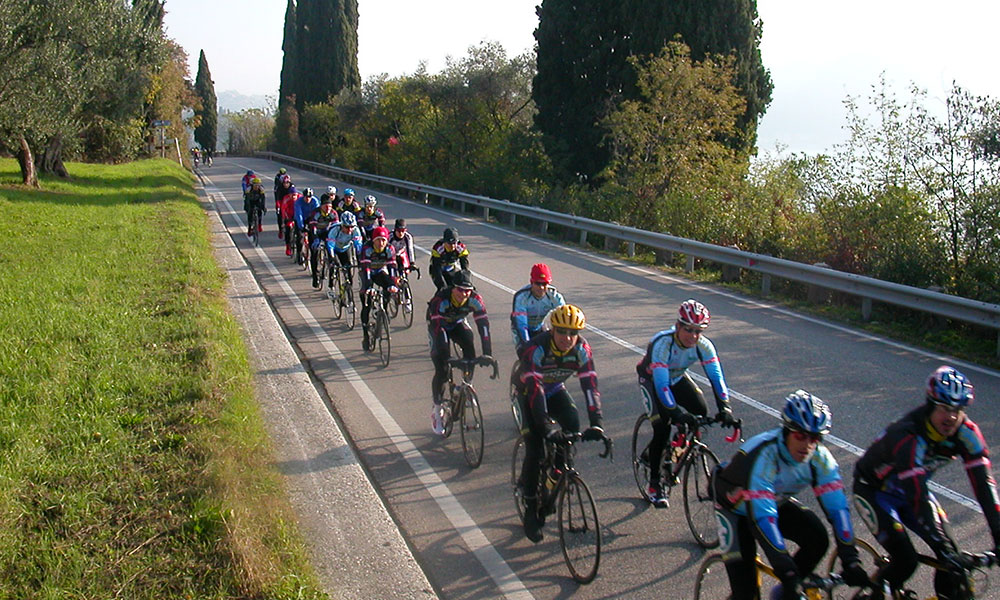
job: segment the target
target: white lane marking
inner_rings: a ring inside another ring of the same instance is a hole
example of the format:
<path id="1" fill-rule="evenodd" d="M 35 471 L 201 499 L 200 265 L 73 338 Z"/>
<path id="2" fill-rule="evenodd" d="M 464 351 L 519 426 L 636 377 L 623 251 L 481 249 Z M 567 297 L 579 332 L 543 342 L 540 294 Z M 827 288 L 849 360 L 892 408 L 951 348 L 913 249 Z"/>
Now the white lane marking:
<path id="1" fill-rule="evenodd" d="M 534 599 L 532 595 L 478 527 L 475 522 L 364 381 L 293 290 L 261 247 L 255 247 L 256 255 L 279 285 L 287 298 L 352 386 L 423 485 L 505 597 L 520 600 Z M 225 206 L 230 216 L 238 222 L 238 232 L 243 233 L 246 227 L 242 218 L 233 208 L 224 194 L 206 177 L 210 197 L 217 196 Z"/>
<path id="2" fill-rule="evenodd" d="M 494 225 L 410 200 L 393 196 L 395 199 L 419 205 L 423 208 L 462 222 L 485 227 L 534 241 L 557 250 L 581 256 L 598 263 L 639 272 L 648 276 L 664 279 L 673 283 L 688 286 L 703 292 L 721 296 L 739 303 L 746 303 L 797 319 L 826 327 L 864 339 L 881 343 L 927 357 L 934 358 L 950 364 L 962 366 L 966 370 L 974 371 L 1000 378 L 1000 372 L 950 357 L 935 354 L 891 340 L 793 312 L 775 305 L 736 295 L 687 280 L 656 272 L 615 259 L 608 258 Z M 928 485 L 933 491 L 963 506 L 981 514 L 983 509 L 973 499 L 931 480 Z M 730 389 L 731 395 L 745 404 L 776 417 L 780 415 L 779 411 L 750 397 Z M 643 354 L 645 350 L 589 324 L 587 329 L 638 354 Z M 860 458 L 865 449 L 835 436 L 829 435 L 825 439 Z M 487 278 L 477 275 L 482 279 L 508 292 L 514 292 L 510 288 Z M 697 381 L 710 386 L 708 379 L 700 374 L 689 372 Z"/>

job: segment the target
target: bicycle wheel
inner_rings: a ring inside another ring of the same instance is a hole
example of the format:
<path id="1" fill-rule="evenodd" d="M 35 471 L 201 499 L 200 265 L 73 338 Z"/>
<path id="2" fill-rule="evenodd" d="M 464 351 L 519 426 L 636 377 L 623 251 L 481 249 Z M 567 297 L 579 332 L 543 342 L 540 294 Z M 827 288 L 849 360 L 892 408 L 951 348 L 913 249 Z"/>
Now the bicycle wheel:
<path id="1" fill-rule="evenodd" d="M 570 472 L 563 477 L 558 499 L 558 521 L 560 542 L 566 563 L 574 579 L 580 583 L 590 583 L 596 576 L 600 561 L 601 543 L 601 531 L 595 503 L 589 489 L 581 477 L 576 472 Z"/>
<path id="2" fill-rule="evenodd" d="M 342 295 L 345 299 L 345 311 L 347 323 L 347 330 L 352 330 L 356 327 L 357 315 L 357 311 L 356 304 L 350 281 L 347 277 L 348 273 L 345 271 L 341 273 L 344 277 L 342 281 Z"/>
<path id="3" fill-rule="evenodd" d="M 386 308 L 389 315 L 390 319 L 394 319 L 398 316 L 401 302 L 400 297 L 400 292 L 398 291 L 391 294 L 390 298 L 386 304 Z"/>
<path id="4" fill-rule="evenodd" d="M 377 312 L 375 322 L 375 344 L 377 345 L 380 357 L 383 367 L 387 367 L 390 361 L 391 349 L 391 344 L 389 328 L 389 320 L 388 316 L 383 307 L 379 306 L 372 309 Z"/>
<path id="5" fill-rule="evenodd" d="M 641 413 L 635 424 L 631 441 L 632 461 L 634 477 L 641 495 L 646 501 L 650 501 L 648 490 L 650 473 L 650 466 L 648 462 L 648 448 L 653 436 L 653 430 L 648 415 Z"/>
<path id="6" fill-rule="evenodd" d="M 414 309 L 412 298 L 412 292 L 408 281 L 403 281 L 400 287 L 400 292 L 401 302 L 400 311 L 403 317 L 403 321 L 405 328 L 411 327 L 413 323 Z"/>
<path id="7" fill-rule="evenodd" d="M 702 563 L 695 581 L 694 600 L 726 600 L 732 597 L 730 583 L 721 554 L 716 553 L 708 556 Z"/>
<path id="8" fill-rule="evenodd" d="M 328 291 L 333 307 L 335 319 L 339 319 L 343 316 L 344 308 L 343 286 L 341 278 L 341 270 L 334 267 L 334 278 L 333 285 L 329 286 Z"/>
<path id="9" fill-rule="evenodd" d="M 258 230 L 259 216 L 259 211 L 252 208 L 250 212 L 248 227 L 251 242 L 254 247 L 259 246 L 259 234 Z"/>
<path id="10" fill-rule="evenodd" d="M 517 512 L 522 525 L 524 521 L 525 507 L 526 502 L 525 498 L 526 494 L 521 481 L 521 474 L 525 453 L 525 438 L 522 434 L 516 441 L 512 458 L 510 483 L 512 488 Z"/>
<path id="11" fill-rule="evenodd" d="M 514 382 L 514 378 L 519 364 L 516 360 L 512 366 L 509 387 L 509 393 L 510 407 L 517 431 L 521 432 L 523 425 L 523 418 L 519 396 L 517 392 L 517 388 Z"/>
<path id="12" fill-rule="evenodd" d="M 319 286 L 316 290 L 322 290 L 324 285 L 327 283 L 327 272 L 328 268 L 332 268 L 332 265 L 328 265 L 329 262 L 327 253 L 321 244 L 317 258 L 317 279 Z"/>
<path id="13" fill-rule="evenodd" d="M 303 234 L 300 234 L 300 239 L 298 257 L 299 264 L 301 269 L 305 270 L 309 268 L 310 264 L 309 258 L 310 246 L 307 235 Z"/>
<path id="14" fill-rule="evenodd" d="M 885 566 L 885 561 L 882 554 L 870 543 L 862 539 L 856 538 L 855 543 L 861 564 L 873 581 L 879 569 Z M 829 593 L 829 598 L 833 600 L 852 600 L 856 598 L 868 598 L 868 591 L 864 589 L 852 588 L 845 585 L 837 587 Z M 828 560 L 828 573 L 839 572 L 843 566 L 839 564 L 839 555 L 834 551 Z"/>
<path id="15" fill-rule="evenodd" d="M 473 468 L 477 468 L 482 462 L 484 450 L 484 424 L 481 409 L 477 395 L 472 386 L 467 386 L 464 391 L 460 414 L 461 438 L 466 461 Z"/>
<path id="16" fill-rule="evenodd" d="M 445 411 L 444 428 L 443 437 L 448 438 L 452 434 L 455 419 L 457 414 L 458 406 L 458 399 L 455 395 L 455 387 L 449 382 L 445 382 L 442 397 L 446 399 L 444 403 Z"/>
<path id="17" fill-rule="evenodd" d="M 685 460 L 682 479 L 683 487 L 684 513 L 690 529 L 699 545 L 707 549 L 716 548 L 719 544 L 717 522 L 715 514 L 713 494 L 710 485 L 711 474 L 719 462 L 715 454 L 708 448 L 696 444 L 692 447 Z"/>

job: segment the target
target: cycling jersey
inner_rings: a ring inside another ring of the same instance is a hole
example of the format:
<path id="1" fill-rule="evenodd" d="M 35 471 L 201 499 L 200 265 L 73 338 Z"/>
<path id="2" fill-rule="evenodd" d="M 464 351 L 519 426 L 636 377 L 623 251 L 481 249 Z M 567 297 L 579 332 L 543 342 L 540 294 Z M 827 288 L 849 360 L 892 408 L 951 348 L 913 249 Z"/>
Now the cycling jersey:
<path id="1" fill-rule="evenodd" d="M 249 213 L 249 211 L 253 208 L 264 211 L 266 199 L 263 190 L 250 188 L 244 196 L 244 211 Z"/>
<path id="2" fill-rule="evenodd" d="M 543 331 L 529 340 L 520 354 L 520 363 L 516 371 L 515 380 L 519 395 L 526 400 L 534 425 L 544 433 L 549 413 L 548 398 L 565 389 L 565 380 L 574 375 L 578 376 L 584 394 L 591 426 L 600 427 L 603 422 L 597 376 L 590 347 L 583 336 L 579 336 L 575 345 L 566 352 L 560 352 L 555 347 L 551 331 Z"/>
<path id="3" fill-rule="evenodd" d="M 967 417 L 952 436 L 946 438 L 940 435 L 929 421 L 931 406 L 921 406 L 885 428 L 855 465 L 855 485 L 869 486 L 879 492 L 877 501 L 885 507 L 889 506 L 937 552 L 954 546 L 946 532 L 937 524 L 940 520 L 936 503 L 928 488 L 928 482 L 936 471 L 956 458 L 962 459 L 976 498 L 987 521 L 995 545 L 1000 545 L 1000 503 L 991 470 L 988 449 L 982 434 L 977 425 Z"/>
<path id="4" fill-rule="evenodd" d="M 359 255 L 359 269 L 361 274 L 362 290 L 370 286 L 373 275 L 378 272 L 392 275 L 396 266 L 395 256 L 395 252 L 393 248 L 387 244 L 381 252 L 376 251 L 371 242 L 364 244 Z"/>
<path id="5" fill-rule="evenodd" d="M 404 231 L 402 238 L 397 238 L 394 231 L 389 238 L 389 245 L 393 247 L 396 253 L 397 258 L 400 262 L 400 267 L 405 269 L 415 263 L 415 258 L 412 235 L 408 231 Z"/>
<path id="6" fill-rule="evenodd" d="M 540 298 L 536 298 L 532 293 L 532 285 L 530 284 L 515 292 L 512 300 L 511 327 L 515 347 L 519 348 L 542 329 L 542 321 L 549 311 L 566 303 L 561 293 L 554 287 L 548 286 L 544 295 Z"/>
<path id="7" fill-rule="evenodd" d="M 344 212 L 349 211 L 355 214 L 359 224 L 361 221 L 361 215 L 363 211 L 363 206 L 356 202 L 347 203 L 345 198 L 337 206 L 337 212 L 342 216 Z"/>
<path id="8" fill-rule="evenodd" d="M 358 222 L 365 230 L 365 231 L 370 233 L 374 227 L 380 226 L 384 226 L 385 222 L 385 217 L 383 211 L 377 207 L 369 214 L 367 209 L 365 207 L 358 215 Z"/>
<path id="9" fill-rule="evenodd" d="M 677 403 L 670 388 L 684 376 L 688 368 L 696 362 L 700 363 L 712 386 L 719 412 L 730 409 L 728 398 L 728 389 L 715 347 L 706 336 L 701 335 L 695 345 L 686 349 L 678 343 L 675 334 L 676 326 L 653 335 L 647 347 L 646 353 L 637 365 L 637 372 L 640 377 L 651 378 L 659 400 L 668 411 L 676 411 Z"/>
<path id="10" fill-rule="evenodd" d="M 294 210 L 295 202 L 302 196 L 294 189 L 294 185 L 283 197 L 279 203 L 278 209 L 283 223 L 287 223 L 294 220 Z"/>
<path id="11" fill-rule="evenodd" d="M 244 194 L 252 187 L 251 181 L 257 175 L 244 175 L 241 180 L 242 190 Z M 197 153 L 193 156 L 196 158 L 198 157 Z"/>
<path id="12" fill-rule="evenodd" d="M 446 273 L 450 273 L 459 269 L 468 269 L 469 262 L 468 258 L 469 253 L 465 245 L 460 241 L 455 242 L 451 251 L 446 250 L 443 238 L 432 246 L 429 271 L 433 281 L 438 289 L 444 288 L 448 282 L 445 279 Z"/>
<path id="13" fill-rule="evenodd" d="M 832 526 L 839 553 L 844 565 L 857 561 L 857 552 L 854 546 L 854 536 L 847 500 L 837 462 L 826 447 L 820 443 L 806 461 L 799 463 L 790 454 L 783 438 L 783 428 L 776 428 L 757 435 L 744 443 L 732 460 L 720 468 L 715 477 L 715 499 L 719 508 L 737 517 L 746 517 L 754 538 L 760 541 L 772 567 L 785 579 L 788 574 L 796 572 L 796 567 L 786 547 L 785 536 L 778 526 L 779 507 L 810 485 Z"/>
<path id="14" fill-rule="evenodd" d="M 314 196 L 310 197 L 300 196 L 294 204 L 294 219 L 299 230 L 304 229 L 306 222 L 310 219 L 313 214 L 319 210 L 320 206 L 319 200 Z M 335 211 L 331 211 L 331 214 L 336 215 Z"/>
<path id="15" fill-rule="evenodd" d="M 362 243 L 360 232 L 356 226 L 352 227 L 350 231 L 345 232 L 342 226 L 330 227 L 330 232 L 327 236 L 327 241 L 328 245 L 335 253 L 340 254 L 348 252 L 353 245 L 356 256 L 360 254 Z"/>
<path id="16" fill-rule="evenodd" d="M 428 304 L 426 317 L 431 335 L 436 336 L 440 330 L 448 330 L 465 323 L 466 317 L 471 314 L 475 320 L 483 345 L 483 355 L 492 355 L 492 349 L 489 331 L 489 322 L 484 301 L 479 293 L 474 291 L 463 305 L 452 305 L 451 288 L 447 288 L 437 292 Z"/>

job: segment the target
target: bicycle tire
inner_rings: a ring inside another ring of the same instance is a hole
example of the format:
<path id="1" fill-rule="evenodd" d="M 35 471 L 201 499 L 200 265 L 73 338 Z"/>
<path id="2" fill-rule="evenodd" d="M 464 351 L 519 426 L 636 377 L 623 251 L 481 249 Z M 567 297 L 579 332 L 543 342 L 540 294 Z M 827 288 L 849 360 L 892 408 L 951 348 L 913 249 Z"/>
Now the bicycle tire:
<path id="1" fill-rule="evenodd" d="M 465 388 L 463 396 L 460 422 L 462 434 L 462 449 L 465 454 L 465 461 L 474 469 L 483 463 L 483 451 L 486 445 L 486 432 L 483 426 L 483 410 L 479 403 L 479 397 L 474 389 L 470 386 Z"/>
<path id="2" fill-rule="evenodd" d="M 383 367 L 387 367 L 391 358 L 391 341 L 389 327 L 389 318 L 384 308 L 379 305 L 372 309 L 377 311 L 375 323 L 376 329 L 376 343 L 378 347 L 380 357 Z"/>
<path id="3" fill-rule="evenodd" d="M 855 538 L 855 546 L 858 551 L 858 555 L 862 565 L 869 577 L 874 581 L 877 572 L 887 564 L 883 555 L 870 543 L 862 539 Z M 848 587 L 844 585 L 830 591 L 828 597 L 832 600 L 851 600 L 869 597 L 868 590 Z M 840 571 L 838 553 L 834 552 L 830 556 L 827 566 L 827 572 L 832 573 Z"/>
<path id="4" fill-rule="evenodd" d="M 601 529 L 595 501 L 587 485 L 576 472 L 570 471 L 563 476 L 560 482 L 558 501 L 558 526 L 560 543 L 565 561 L 574 580 L 582 584 L 588 584 L 595 578 L 600 564 L 601 548 Z"/>
<path id="5" fill-rule="evenodd" d="M 521 473 L 526 450 L 525 445 L 525 435 L 521 435 L 517 439 L 512 457 L 510 482 L 514 497 L 517 513 L 520 520 L 523 526 L 526 507 L 526 493 L 521 482 Z"/>
<path id="6" fill-rule="evenodd" d="M 444 384 L 445 388 L 441 397 L 445 398 L 445 416 L 444 431 L 442 437 L 447 439 L 452 434 L 455 420 L 458 408 L 458 400 L 455 396 L 455 388 L 449 381 Z"/>
<path id="7" fill-rule="evenodd" d="M 409 328 L 412 326 L 414 317 L 414 309 L 412 295 L 412 291 L 408 282 L 404 280 L 400 288 L 400 294 L 402 298 L 402 303 L 400 310 L 403 316 L 403 321 L 405 328 Z"/>
<path id="8" fill-rule="evenodd" d="M 319 285 L 318 290 L 322 290 L 327 281 L 328 257 L 325 249 L 321 248 L 317 258 L 317 281 Z"/>
<path id="9" fill-rule="evenodd" d="M 516 432 L 521 433 L 524 427 L 523 415 L 522 412 L 516 384 L 514 383 L 514 379 L 518 366 L 518 362 L 516 359 L 513 364 L 509 380 L 509 398 L 511 414 L 515 424 Z"/>
<path id="10" fill-rule="evenodd" d="M 712 472 L 719 463 L 718 458 L 710 448 L 694 444 L 685 458 L 682 477 L 684 513 L 689 527 L 698 544 L 704 548 L 711 549 L 720 545 L 712 491 L 710 487 Z"/>
<path id="11" fill-rule="evenodd" d="M 343 293 L 346 297 L 345 310 L 348 331 L 354 330 L 357 322 L 357 306 L 350 281 L 347 277 L 348 273 L 344 270 L 343 274 L 345 278 L 342 283 L 343 287 Z"/>
<path id="12" fill-rule="evenodd" d="M 310 244 L 309 246 L 308 235 L 303 234 L 300 234 L 299 246 L 297 259 L 301 270 L 305 270 L 309 268 L 310 264 L 309 259 Z"/>
<path id="13" fill-rule="evenodd" d="M 399 291 L 391 294 L 389 301 L 386 304 L 386 308 L 389 314 L 390 319 L 394 319 L 399 315 L 400 304 Z"/>
<path id="14" fill-rule="evenodd" d="M 343 296 L 343 286 L 341 278 L 342 276 L 340 269 L 335 269 L 334 280 L 334 284 L 328 287 L 328 291 L 333 307 L 335 320 L 343 317 L 345 302 Z"/>
<path id="15" fill-rule="evenodd" d="M 634 478 L 641 495 L 646 501 L 650 501 L 648 490 L 650 473 L 650 467 L 644 455 L 653 436 L 652 425 L 648 415 L 641 413 L 634 426 L 631 441 L 631 455 Z"/>
<path id="16" fill-rule="evenodd" d="M 715 553 L 705 558 L 700 567 L 695 581 L 694 600 L 725 600 L 731 597 L 731 589 L 729 580 L 721 554 Z"/>
<path id="17" fill-rule="evenodd" d="M 250 214 L 248 228 L 252 245 L 256 247 L 259 245 L 259 234 L 258 230 L 259 216 L 259 211 L 252 207 Z"/>

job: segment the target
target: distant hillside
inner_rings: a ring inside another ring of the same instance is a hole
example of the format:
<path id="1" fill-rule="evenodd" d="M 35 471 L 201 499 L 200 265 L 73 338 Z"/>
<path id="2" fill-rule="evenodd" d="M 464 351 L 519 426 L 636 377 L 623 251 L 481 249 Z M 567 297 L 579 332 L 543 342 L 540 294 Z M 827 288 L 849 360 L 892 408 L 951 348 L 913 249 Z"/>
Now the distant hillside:
<path id="1" fill-rule="evenodd" d="M 233 90 L 228 90 L 217 93 L 217 104 L 219 111 L 238 112 L 250 108 L 270 109 L 274 103 L 274 96 L 270 97 L 265 95 L 245 95 Z"/>

